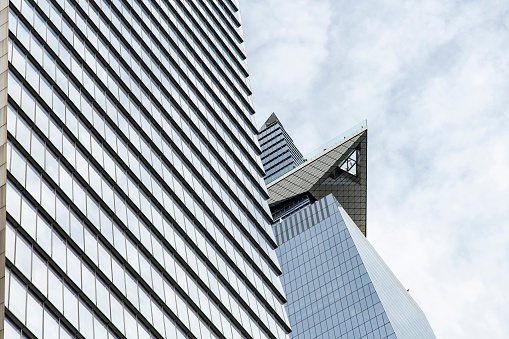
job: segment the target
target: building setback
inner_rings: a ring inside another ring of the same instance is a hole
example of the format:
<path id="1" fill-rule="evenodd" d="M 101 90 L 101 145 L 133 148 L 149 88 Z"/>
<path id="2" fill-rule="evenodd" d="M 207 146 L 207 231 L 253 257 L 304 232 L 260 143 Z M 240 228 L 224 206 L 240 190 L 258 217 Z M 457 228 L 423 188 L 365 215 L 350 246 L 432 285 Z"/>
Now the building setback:
<path id="1" fill-rule="evenodd" d="M 366 185 L 367 163 L 366 151 L 367 135 L 367 124 L 363 121 L 303 158 L 303 162 L 295 168 L 267 176 L 270 206 L 276 220 L 272 227 L 279 246 L 276 251 L 283 271 L 282 281 L 288 300 L 286 307 L 292 329 L 290 337 L 294 339 L 314 338 L 327 339 L 337 338 L 388 339 L 433 339 L 435 336 L 424 314 L 366 239 Z M 266 144 L 261 143 L 263 153 Z"/>
<path id="2" fill-rule="evenodd" d="M 78 0 L 0 0 L 0 89 L 2 94 L 0 104 L 0 163 L 2 171 L 0 229 L 0 302 L 4 303 L 5 317 L 0 317 L 0 338 L 286 338 L 290 328 L 283 304 L 286 300 L 279 276 L 281 272 L 275 252 L 276 242 L 273 235 L 254 118 L 237 0 Z"/>

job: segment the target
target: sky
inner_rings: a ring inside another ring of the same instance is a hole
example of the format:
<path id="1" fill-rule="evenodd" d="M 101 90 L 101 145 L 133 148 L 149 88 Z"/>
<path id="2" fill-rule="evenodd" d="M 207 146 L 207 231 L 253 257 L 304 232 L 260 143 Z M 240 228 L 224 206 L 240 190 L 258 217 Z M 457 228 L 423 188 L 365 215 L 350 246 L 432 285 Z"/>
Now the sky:
<path id="1" fill-rule="evenodd" d="M 304 155 L 364 119 L 368 118 L 368 238 L 426 314 L 438 338 L 507 338 L 509 334 L 509 23 L 509 2 L 492 0 L 476 1 L 422 0 L 416 1 L 270 0 L 241 0 L 240 6 L 257 122 L 261 125 L 274 111 Z"/>

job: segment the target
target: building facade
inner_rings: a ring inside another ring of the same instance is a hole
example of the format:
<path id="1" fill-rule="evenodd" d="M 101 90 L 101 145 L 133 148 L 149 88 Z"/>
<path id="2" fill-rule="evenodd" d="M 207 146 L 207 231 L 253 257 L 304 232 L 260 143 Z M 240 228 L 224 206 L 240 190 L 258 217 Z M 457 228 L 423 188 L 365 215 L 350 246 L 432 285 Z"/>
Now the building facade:
<path id="1" fill-rule="evenodd" d="M 258 138 L 262 150 L 261 159 L 263 166 L 265 170 L 266 182 L 270 182 L 272 178 L 283 172 L 287 172 L 296 167 L 303 162 L 303 156 L 294 144 L 292 139 L 274 113 L 271 114 L 271 115 L 259 131 Z"/>
<path id="2" fill-rule="evenodd" d="M 301 164 L 287 170 L 282 170 L 265 178 L 269 193 L 270 208 L 275 220 L 273 227 L 278 247 L 276 251 L 283 271 L 282 280 L 288 301 L 286 307 L 292 329 L 290 338 L 349 339 L 435 339 L 434 334 L 424 314 L 366 239 L 367 133 L 367 122 L 361 122 L 304 157 Z M 261 142 L 262 154 L 275 152 L 265 143 Z"/>
<path id="3" fill-rule="evenodd" d="M 433 339 L 435 336 L 423 312 L 393 274 L 333 195 L 329 195 L 285 218 L 282 222 L 275 224 L 274 231 L 279 245 L 277 252 L 283 270 L 282 281 L 288 300 L 286 307 L 292 329 L 291 338 L 298 339 L 310 338 L 329 339 L 364 338 L 395 339 Z"/>
<path id="4" fill-rule="evenodd" d="M 254 118 L 237 0 L 112 0 L 0 0 L 0 64 L 0 113 L 1 223 L 1 294 L 5 315 L 0 320 L 0 338 L 286 338 L 290 329 L 283 303 L 287 301 L 279 277 L 281 271 L 275 252 L 276 243 L 272 229 Z"/>

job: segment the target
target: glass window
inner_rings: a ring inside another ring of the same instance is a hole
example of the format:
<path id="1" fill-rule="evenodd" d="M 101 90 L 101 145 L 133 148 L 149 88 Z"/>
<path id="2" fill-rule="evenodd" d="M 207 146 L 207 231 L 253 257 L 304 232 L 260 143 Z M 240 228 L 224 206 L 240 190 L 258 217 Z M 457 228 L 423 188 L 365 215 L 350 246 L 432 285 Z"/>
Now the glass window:
<path id="1" fill-rule="evenodd" d="M 127 308 L 124 308 L 124 315 L 126 328 L 125 329 L 126 333 L 132 334 L 132 336 L 136 338 L 137 336 L 137 329 L 135 317 L 133 315 Z"/>
<path id="2" fill-rule="evenodd" d="M 63 324 L 61 324 L 60 329 L 60 339 L 73 339 L 74 337 L 74 336 L 70 331 L 70 330 L 66 328 Z M 74 326 L 78 327 L 77 324 Z"/>
<path id="3" fill-rule="evenodd" d="M 36 252 L 34 252 L 33 259 L 33 264 L 32 281 L 35 286 L 37 286 L 38 290 L 45 296 L 47 295 L 47 270 L 46 261 L 39 256 Z"/>
<path id="4" fill-rule="evenodd" d="M 43 49 L 42 45 L 37 38 L 33 35 L 31 37 L 31 53 L 39 64 L 42 65 L 42 55 Z M 39 14 L 37 12 L 36 14 L 36 18 L 40 18 Z M 40 22 L 37 19 L 36 22 Z"/>
<path id="5" fill-rule="evenodd" d="M 6 208 L 8 213 L 19 223 L 20 221 L 21 199 L 21 195 L 20 193 L 10 181 L 8 181 L 7 188 L 6 196 L 10 197 L 8 198 L 6 202 Z"/>
<path id="6" fill-rule="evenodd" d="M 91 195 L 87 193 L 87 216 L 90 221 L 93 225 L 99 229 L 100 228 L 99 219 L 99 208 L 98 204 L 95 199 L 93 199 Z"/>
<path id="7" fill-rule="evenodd" d="M 73 177 L 73 200 L 74 202 L 83 213 L 85 213 L 86 209 L 86 197 L 85 192 L 83 188 L 78 182 L 75 177 L 74 179 Z"/>
<path id="8" fill-rule="evenodd" d="M 136 280 L 134 280 L 130 273 L 126 271 L 125 273 L 126 289 L 127 294 L 126 295 L 127 297 L 136 308 L 139 308 L 138 296 L 138 292 Z"/>
<path id="9" fill-rule="evenodd" d="M 126 253 L 125 236 L 123 232 L 119 227 L 118 225 L 114 223 L 114 246 L 117 251 L 124 257 Z"/>
<path id="10" fill-rule="evenodd" d="M 82 288 L 85 293 L 94 303 L 96 302 L 95 285 L 95 275 L 85 263 L 82 263 Z"/>
<path id="11" fill-rule="evenodd" d="M 68 247 L 67 248 L 67 259 L 68 263 L 67 268 L 67 274 L 75 283 L 78 287 L 81 287 L 81 270 L 80 259 L 73 250 Z"/>
<path id="12" fill-rule="evenodd" d="M 102 312 L 109 318 L 110 318 L 110 310 L 109 291 L 109 287 L 105 286 L 103 282 L 98 279 L 97 279 L 96 283 L 97 289 L 97 305 Z"/>
<path id="13" fill-rule="evenodd" d="M 74 143 L 68 136 L 64 134 L 63 143 L 63 155 L 66 160 L 74 167 L 76 166 L 75 159 L 75 147 Z"/>
<path id="14" fill-rule="evenodd" d="M 26 87 L 24 87 L 23 90 L 21 106 L 23 111 L 26 113 L 31 120 L 34 120 L 35 114 L 35 99 L 33 95 L 28 91 Z M 29 80 L 32 81 L 32 79 Z"/>
<path id="15" fill-rule="evenodd" d="M 40 95 L 46 103 L 47 105 L 51 107 L 52 105 L 52 86 L 48 80 L 45 77 L 41 77 L 40 82 Z M 46 135 L 47 133 L 47 126 L 46 129 L 43 129 L 43 133 L 44 131 Z"/>
<path id="16" fill-rule="evenodd" d="M 124 294 L 125 294 L 125 284 L 124 271 L 123 267 L 118 261 L 115 257 L 112 257 L 112 264 L 113 282 L 118 289 Z"/>
<path id="17" fill-rule="evenodd" d="M 111 257 L 109 251 L 105 248 L 101 242 L 99 242 L 99 266 L 101 271 L 111 280 L 112 277 L 111 272 Z"/>
<path id="18" fill-rule="evenodd" d="M 52 257 L 53 259 L 65 273 L 66 269 L 66 244 L 64 239 L 56 232 L 55 228 L 53 228 L 52 237 L 53 235 L 53 244 L 52 242 L 53 248 Z"/>
<path id="19" fill-rule="evenodd" d="M 85 252 L 90 259 L 95 263 L 97 264 L 98 260 L 97 247 L 97 238 L 94 233 L 93 235 L 91 232 L 88 228 L 84 228 L 85 240 Z"/>
<path id="20" fill-rule="evenodd" d="M 82 220 L 78 218 L 74 212 L 71 212 L 70 217 L 70 227 L 71 237 L 78 245 L 82 250 L 84 248 L 83 235 L 83 225 Z"/>
<path id="21" fill-rule="evenodd" d="M 113 234 L 112 227 L 113 223 L 112 220 L 110 216 L 106 214 L 103 209 L 100 210 L 101 216 L 100 214 L 101 222 L 101 232 L 110 243 L 112 244 L 114 243 L 113 238 Z"/>
<path id="22" fill-rule="evenodd" d="M 94 317 L 94 326 L 95 336 L 94 338 L 100 339 L 104 338 L 105 339 L 108 337 L 107 332 L 106 326 L 95 316 Z"/>
<path id="23" fill-rule="evenodd" d="M 51 217 L 55 217 L 55 193 L 54 189 L 50 187 L 48 183 L 46 183 L 43 179 L 42 186 L 41 204 L 45 210 L 49 213 Z"/>
<path id="24" fill-rule="evenodd" d="M 12 273 L 10 283 L 10 295 L 9 304 L 8 308 L 17 318 L 25 322 L 26 295 L 26 286 Z"/>
<path id="25" fill-rule="evenodd" d="M 44 168 L 45 150 L 45 145 L 43 141 L 34 133 L 32 133 L 32 150 L 31 154 L 32 156 L 41 167 Z"/>
<path id="26" fill-rule="evenodd" d="M 138 324 L 138 338 L 141 339 L 150 339 L 150 336 L 148 331 L 139 321 Z"/>
<path id="27" fill-rule="evenodd" d="M 48 50 L 44 48 L 43 61 L 43 66 L 44 70 L 48 73 L 51 79 L 55 79 L 55 62 L 54 58 L 50 55 Z M 47 97 L 43 97 L 46 98 L 51 98 L 51 96 Z"/>
<path id="28" fill-rule="evenodd" d="M 122 331 L 124 327 L 123 315 L 122 304 L 122 303 L 112 292 L 111 297 L 111 318 L 114 325 Z"/>
<path id="29" fill-rule="evenodd" d="M 50 269 L 48 275 L 48 298 L 57 309 L 61 312 L 63 311 L 63 299 L 62 282 L 61 278 L 57 273 Z"/>
<path id="30" fill-rule="evenodd" d="M 35 199 L 36 201 L 40 201 L 40 175 L 30 163 L 28 163 L 27 166 L 26 184 L 26 188 Z M 30 224 L 29 226 L 28 220 L 26 225 L 30 230 Z M 35 222 L 33 226 L 35 229 Z M 22 224 L 25 226 L 25 223 Z"/>
<path id="31" fill-rule="evenodd" d="M 123 199 L 119 196 L 117 192 L 115 192 L 115 208 L 116 214 L 120 220 L 124 223 L 128 222 L 127 221 L 126 214 L 126 207 L 124 199 Z"/>
<path id="32" fill-rule="evenodd" d="M 15 76 L 13 74 L 10 70 L 9 72 L 8 80 L 9 84 L 8 89 L 8 94 L 18 103 L 22 102 L 21 101 L 21 93 L 22 89 L 21 85 L 21 81 Z"/>
<path id="33" fill-rule="evenodd" d="M 4 332 L 5 338 L 11 338 L 16 339 L 20 338 L 20 330 L 7 318 L 6 318 L 4 323 L 5 325 L 5 334 Z"/>
<path id="34" fill-rule="evenodd" d="M 185 302 L 180 296 L 181 295 L 176 294 L 177 298 L 176 297 L 177 304 L 176 302 L 178 312 L 178 316 L 179 318 L 184 324 L 186 326 L 189 328 L 190 324 L 189 325 L 189 320 L 187 310 L 187 306 Z"/>
<path id="35" fill-rule="evenodd" d="M 29 292 L 27 300 L 27 318 L 26 325 L 32 332 L 36 337 L 41 338 L 42 336 L 43 314 L 43 310 L 42 303 L 35 297 Z"/>
<path id="36" fill-rule="evenodd" d="M 155 328 L 161 333 L 164 333 L 164 324 L 163 315 L 161 307 L 152 300 L 151 301 L 151 305 L 153 317 L 154 320 L 153 320 Z"/>
<path id="37" fill-rule="evenodd" d="M 107 205 L 108 206 L 113 210 L 115 206 L 114 207 L 113 189 L 112 185 L 110 185 L 103 177 L 102 181 L 103 197 L 103 199 Z"/>
<path id="38" fill-rule="evenodd" d="M 30 33 L 29 29 L 21 22 L 19 20 L 18 24 L 17 37 L 22 44 L 22 45 L 28 49 L 29 49 Z"/>
<path id="39" fill-rule="evenodd" d="M 6 233 L 6 257 L 12 261 L 14 261 L 15 255 L 16 230 L 13 227 L 9 222 L 7 222 Z"/>
<path id="40" fill-rule="evenodd" d="M 31 258 L 32 254 L 31 245 L 22 237 L 18 234 L 16 246 L 16 254 L 15 265 L 21 272 L 26 277 L 30 279 L 31 277 Z"/>
<path id="41" fill-rule="evenodd" d="M 58 320 L 51 312 L 46 309 L 44 311 L 44 338 L 58 338 L 58 333 L 59 329 Z"/>
<path id="42" fill-rule="evenodd" d="M 31 237 L 35 239 L 36 237 L 36 209 L 30 203 L 29 204 L 25 198 L 23 198 L 22 203 L 22 211 L 21 224 L 26 231 L 28 232 Z"/>
<path id="43" fill-rule="evenodd" d="M 50 140 L 57 149 L 57 150 L 62 151 L 62 129 L 57 125 L 53 119 L 51 119 L 50 122 Z M 58 106 L 55 103 L 56 102 L 60 102 L 59 100 L 55 99 L 54 99 L 54 106 Z M 64 110 L 62 106 L 57 109 Z M 63 120 L 63 117 L 60 118 Z"/>
<path id="44" fill-rule="evenodd" d="M 13 174 L 18 181 L 23 185 L 25 184 L 25 175 L 26 167 L 25 163 L 26 163 L 25 159 L 19 150 L 18 150 L 14 147 L 13 146 L 13 151 L 11 157 L 11 174 Z"/>
<path id="45" fill-rule="evenodd" d="M 72 198 L 72 176 L 71 172 L 68 171 L 66 167 L 65 168 L 61 162 L 59 167 L 60 177 L 60 187 L 68 196 Z"/>
<path id="46" fill-rule="evenodd" d="M 46 152 L 46 171 L 53 180 L 58 183 L 58 181 L 59 175 L 58 177 L 59 169 L 59 164 L 58 159 L 47 147 Z"/>

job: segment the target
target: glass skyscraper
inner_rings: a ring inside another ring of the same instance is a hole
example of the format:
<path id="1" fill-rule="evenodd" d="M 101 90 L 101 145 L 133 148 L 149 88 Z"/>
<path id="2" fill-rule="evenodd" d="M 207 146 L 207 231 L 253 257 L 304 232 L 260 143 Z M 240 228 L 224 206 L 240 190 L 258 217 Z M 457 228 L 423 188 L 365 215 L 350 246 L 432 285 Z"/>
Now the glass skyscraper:
<path id="1" fill-rule="evenodd" d="M 292 328 L 291 338 L 296 339 L 312 338 L 329 339 L 386 339 L 435 339 L 434 334 L 423 312 L 393 274 L 333 195 L 331 194 L 285 218 L 281 223 L 276 223 L 274 229 L 279 245 L 277 251 L 283 270 L 282 280 L 288 300 L 286 306 Z"/>
<path id="2" fill-rule="evenodd" d="M 434 339 L 435 335 L 422 311 L 366 239 L 367 129 L 367 124 L 365 120 L 304 157 L 297 166 L 284 167 L 266 177 L 270 206 L 274 219 L 273 230 L 279 247 L 276 251 L 283 271 L 282 280 L 288 300 L 286 307 L 292 329 L 290 336 L 294 339 L 316 338 L 323 339 Z M 295 146 L 289 137 L 282 138 L 278 136 L 281 123 L 272 115 L 261 130 L 259 137 L 263 155 L 268 159 L 273 155 L 276 160 L 264 162 L 264 166 L 277 161 L 278 153 L 285 157 L 288 149 Z M 271 128 L 276 120 L 279 127 Z"/>
<path id="3" fill-rule="evenodd" d="M 303 160 L 303 156 L 294 144 L 293 141 L 280 122 L 273 112 L 259 131 L 258 137 L 262 151 L 261 158 L 263 166 L 265 170 L 266 182 L 270 182 L 272 177 L 276 176 L 285 171 L 287 172 L 300 164 Z"/>
<path id="4" fill-rule="evenodd" d="M 0 90 L 2 94 L 0 104 L 0 163 L 2 169 L 0 229 L 0 301 L 6 316 L 0 322 L 0 338 L 23 338 L 286 338 L 290 328 L 283 304 L 286 299 L 279 277 L 281 270 L 274 250 L 276 246 L 260 160 L 237 0 L 0 0 Z"/>

